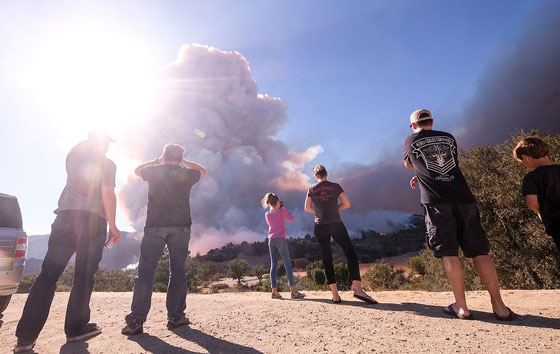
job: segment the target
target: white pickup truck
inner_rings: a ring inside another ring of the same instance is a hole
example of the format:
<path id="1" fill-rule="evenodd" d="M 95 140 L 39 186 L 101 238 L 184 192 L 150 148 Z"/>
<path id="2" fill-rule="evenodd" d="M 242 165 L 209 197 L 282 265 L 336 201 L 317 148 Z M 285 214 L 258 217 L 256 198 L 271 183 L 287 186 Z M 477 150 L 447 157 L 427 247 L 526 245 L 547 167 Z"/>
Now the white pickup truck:
<path id="1" fill-rule="evenodd" d="M 16 292 L 22 277 L 27 249 L 27 235 L 23 229 L 21 211 L 16 197 L 0 193 L 0 314 L 5 310 L 9 303 L 12 295 Z"/>

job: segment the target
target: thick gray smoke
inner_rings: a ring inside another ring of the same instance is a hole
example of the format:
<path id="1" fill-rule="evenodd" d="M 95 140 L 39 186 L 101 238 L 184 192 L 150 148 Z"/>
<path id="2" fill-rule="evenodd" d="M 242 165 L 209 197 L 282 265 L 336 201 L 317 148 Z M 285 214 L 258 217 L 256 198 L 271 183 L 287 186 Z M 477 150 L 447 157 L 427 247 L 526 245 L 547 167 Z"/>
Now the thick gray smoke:
<path id="1" fill-rule="evenodd" d="M 490 64 L 482 75 L 477 93 L 465 110 L 463 118 L 464 126 L 456 136 L 464 148 L 474 144 L 492 144 L 500 142 L 508 138 L 509 134 L 519 129 L 529 130 L 538 128 L 544 133 L 557 134 L 560 129 L 560 1 L 549 3 L 538 15 L 534 17 L 525 30 L 513 43 L 500 51 L 499 56 Z"/>
<path id="2" fill-rule="evenodd" d="M 129 157 L 138 160 L 150 160 L 159 156 L 166 143 L 178 143 L 186 148 L 186 158 L 203 164 L 210 173 L 192 189 L 191 201 L 193 221 L 192 250 L 204 252 L 229 242 L 264 240 L 267 231 L 260 202 L 265 193 L 271 191 L 278 193 L 296 217 L 296 223 L 288 227 L 289 236 L 301 236 L 312 231 L 312 217 L 303 213 L 305 191 L 311 181 L 301 171 L 303 166 L 315 158 L 323 149 L 319 146 L 311 146 L 304 152 L 290 152 L 286 144 L 273 138 L 287 120 L 285 104 L 279 99 L 259 94 L 256 82 L 251 75 L 248 62 L 240 53 L 223 51 L 202 45 L 182 46 L 176 61 L 161 72 L 160 108 L 146 124 L 131 129 L 124 142 L 134 153 Z M 146 183 L 135 177 L 131 177 L 119 195 L 128 212 L 129 219 L 137 231 L 143 229 L 146 213 Z M 389 212 L 372 215 L 365 210 L 356 214 L 349 219 L 367 227 L 377 222 L 380 231 L 394 225 L 386 220 L 406 221 L 409 214 Z"/>

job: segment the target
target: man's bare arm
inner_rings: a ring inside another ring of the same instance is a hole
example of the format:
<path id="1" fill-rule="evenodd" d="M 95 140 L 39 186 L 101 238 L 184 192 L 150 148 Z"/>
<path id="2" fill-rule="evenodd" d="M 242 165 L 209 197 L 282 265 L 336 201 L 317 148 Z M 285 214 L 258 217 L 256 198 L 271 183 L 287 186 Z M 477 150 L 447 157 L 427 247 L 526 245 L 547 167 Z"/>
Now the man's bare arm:
<path id="1" fill-rule="evenodd" d="M 120 241 L 121 237 L 121 232 L 116 226 L 115 220 L 116 218 L 116 197 L 113 186 L 102 186 L 102 200 L 104 208 L 106 219 L 109 224 L 109 239 L 113 239 L 112 244 L 113 245 Z"/>
<path id="2" fill-rule="evenodd" d="M 347 196 L 343 191 L 339 196 L 340 200 L 341 200 L 341 204 L 338 204 L 338 210 L 342 210 L 349 209 L 351 206 L 351 204 Z"/>
<path id="3" fill-rule="evenodd" d="M 538 214 L 539 218 L 542 220 L 540 213 L 540 206 L 539 204 L 537 195 L 533 194 L 529 194 L 525 196 L 526 202 L 526 203 L 529 208 Z"/>
<path id="4" fill-rule="evenodd" d="M 312 199 L 308 196 L 307 195 L 305 202 L 305 211 L 311 213 L 315 213 L 315 211 L 312 205 Z"/>
<path id="5" fill-rule="evenodd" d="M 413 164 L 409 163 L 406 161 L 404 161 L 404 164 L 406 168 L 414 168 Z"/>
<path id="6" fill-rule="evenodd" d="M 201 178 L 205 176 L 207 174 L 207 170 L 201 165 L 197 163 L 184 159 L 183 158 L 182 162 L 184 165 L 192 169 L 194 169 L 200 171 L 201 175 Z"/>

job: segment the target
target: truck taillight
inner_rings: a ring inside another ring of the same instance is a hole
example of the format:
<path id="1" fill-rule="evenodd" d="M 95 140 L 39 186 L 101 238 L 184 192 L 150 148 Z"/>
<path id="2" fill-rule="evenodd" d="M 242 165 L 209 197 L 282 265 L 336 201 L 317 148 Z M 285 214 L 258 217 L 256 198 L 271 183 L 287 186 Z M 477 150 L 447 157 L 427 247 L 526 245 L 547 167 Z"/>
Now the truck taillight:
<path id="1" fill-rule="evenodd" d="M 16 247 L 14 258 L 25 258 L 28 246 L 27 245 L 27 237 L 18 237 Z"/>

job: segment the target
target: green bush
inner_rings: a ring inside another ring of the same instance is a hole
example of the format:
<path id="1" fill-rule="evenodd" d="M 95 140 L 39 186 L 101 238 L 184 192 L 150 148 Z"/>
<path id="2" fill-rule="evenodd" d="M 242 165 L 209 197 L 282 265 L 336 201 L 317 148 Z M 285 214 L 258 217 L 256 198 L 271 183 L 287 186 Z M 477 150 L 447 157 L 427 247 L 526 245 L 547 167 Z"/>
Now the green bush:
<path id="1" fill-rule="evenodd" d="M 293 268 L 296 269 L 300 270 L 302 269 L 306 269 L 306 268 L 309 263 L 309 261 L 305 258 L 297 258 L 293 260 Z"/>
<path id="2" fill-rule="evenodd" d="M 264 276 L 268 271 L 268 269 L 263 266 L 259 266 L 261 265 L 253 267 L 253 268 L 251 272 L 253 276 L 257 277 L 258 281 L 258 284 L 262 284 L 262 280 Z"/>
<path id="3" fill-rule="evenodd" d="M 39 274 L 32 274 L 28 275 L 24 275 L 21 280 L 17 290 L 17 293 L 28 293 L 30 289 L 34 283 L 38 275 Z"/>
<path id="4" fill-rule="evenodd" d="M 316 285 L 322 285 L 326 284 L 326 278 L 323 270 L 321 269 L 314 269 L 312 273 L 312 275 L 311 279 L 313 279 Z"/>
<path id="5" fill-rule="evenodd" d="M 195 272 L 196 278 L 198 282 L 202 282 L 216 280 L 216 277 L 219 271 L 218 265 L 214 262 L 210 261 L 203 261 L 201 262 L 196 262 L 196 268 Z M 192 271 L 187 268 L 187 272 Z M 188 268 L 188 263 L 187 266 Z"/>
<path id="6" fill-rule="evenodd" d="M 395 270 L 391 265 L 387 263 L 386 259 L 383 259 L 381 263 L 373 265 L 364 275 L 362 278 L 362 283 L 365 288 L 375 291 L 382 290 L 393 290 L 398 289 L 407 282 L 402 270 Z"/>
<path id="7" fill-rule="evenodd" d="M 249 271 L 249 267 L 246 261 L 244 260 L 235 259 L 235 260 L 230 261 L 228 267 L 228 277 L 233 278 L 231 279 L 237 280 L 237 284 L 241 286 L 241 281 L 243 278 L 243 276 L 247 275 Z"/>
<path id="8" fill-rule="evenodd" d="M 407 267 L 410 269 L 411 275 L 416 274 L 421 276 L 425 275 L 426 270 L 423 261 L 421 257 L 417 256 L 416 257 L 412 257 L 407 260 Z"/>
<path id="9" fill-rule="evenodd" d="M 347 264 L 343 263 L 336 263 L 334 266 L 335 276 L 337 284 L 338 289 L 343 290 L 347 290 L 351 289 L 352 285 L 352 281 L 350 276 L 349 271 Z"/>
<path id="10" fill-rule="evenodd" d="M 278 277 L 287 275 L 286 274 L 286 269 L 283 262 L 281 261 L 279 261 L 277 269 L 277 273 Z"/>
<path id="11" fill-rule="evenodd" d="M 217 293 L 221 291 L 222 290 L 229 289 L 229 285 L 228 285 L 224 283 L 215 283 L 210 286 L 211 293 Z"/>
<path id="12" fill-rule="evenodd" d="M 112 292 L 125 292 L 132 291 L 134 282 L 135 272 L 133 271 L 116 271 L 98 270 L 95 275 L 95 279 L 93 291 Z"/>

